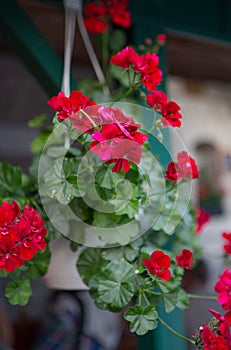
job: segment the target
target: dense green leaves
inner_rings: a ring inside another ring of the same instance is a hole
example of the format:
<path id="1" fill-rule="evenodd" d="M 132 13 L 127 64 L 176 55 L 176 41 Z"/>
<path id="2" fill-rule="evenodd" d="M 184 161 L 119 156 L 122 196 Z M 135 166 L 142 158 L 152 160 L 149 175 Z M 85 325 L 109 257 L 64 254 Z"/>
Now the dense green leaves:
<path id="1" fill-rule="evenodd" d="M 25 276 L 23 276 L 18 279 L 10 282 L 9 282 L 6 288 L 6 292 L 5 294 L 9 301 L 12 305 L 19 305 L 23 306 L 27 304 L 32 293 L 30 282 L 30 280 Z"/>
<path id="2" fill-rule="evenodd" d="M 13 166 L 8 163 L 4 161 L 0 163 L 0 196 L 2 197 L 7 196 L 11 194 L 13 194 L 20 190 L 20 189 L 22 185 L 22 172 L 20 168 L 18 167 Z"/>
<path id="3" fill-rule="evenodd" d="M 146 334 L 149 330 L 152 330 L 156 328 L 158 324 L 157 319 L 158 321 L 158 315 L 156 311 L 155 307 L 154 307 L 150 305 L 144 308 L 138 305 L 137 305 L 133 307 L 129 307 L 125 313 L 124 314 L 125 319 L 131 323 L 130 328 L 131 332 L 135 332 L 138 335 L 142 335 Z"/>
<path id="4" fill-rule="evenodd" d="M 102 252 L 100 249 L 90 248 L 86 248 L 81 254 L 79 259 L 77 263 L 77 268 L 80 273 L 83 280 L 87 285 L 92 277 L 93 276 L 95 276 L 101 272 L 106 265 L 107 263 L 102 257 Z"/>
<path id="5" fill-rule="evenodd" d="M 118 309 L 123 309 L 129 302 L 133 296 L 135 291 L 134 284 L 134 269 L 132 265 L 124 261 L 120 261 L 117 263 L 112 262 L 100 273 L 99 273 L 95 279 L 95 283 L 94 288 L 97 284 L 97 296 L 100 300 L 102 302 Z"/>

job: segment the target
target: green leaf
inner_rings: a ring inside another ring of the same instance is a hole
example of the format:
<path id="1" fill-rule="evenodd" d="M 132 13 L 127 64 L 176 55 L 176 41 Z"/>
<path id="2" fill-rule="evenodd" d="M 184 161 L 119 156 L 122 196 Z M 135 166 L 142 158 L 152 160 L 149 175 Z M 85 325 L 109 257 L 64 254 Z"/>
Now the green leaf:
<path id="1" fill-rule="evenodd" d="M 27 274 L 31 279 L 40 278 L 40 277 L 45 275 L 48 269 L 49 264 L 50 260 L 50 256 L 51 256 L 48 246 L 47 246 L 45 250 L 41 251 L 38 251 L 32 259 L 25 264 L 29 266 L 29 268 Z"/>
<path id="2" fill-rule="evenodd" d="M 9 193 L 13 193 L 20 189 L 20 188 L 22 184 L 22 172 L 20 168 L 15 166 L 13 166 L 8 163 L 4 161 L 0 163 L 0 192 L 1 194 L 4 190 L 6 192 L 5 196 L 9 195 Z"/>
<path id="3" fill-rule="evenodd" d="M 124 70 L 120 67 L 113 65 L 110 66 L 110 71 L 113 78 L 117 79 L 124 87 L 129 88 L 130 86 L 130 84 L 127 71 Z"/>
<path id="4" fill-rule="evenodd" d="M 40 115 L 35 117 L 28 122 L 28 126 L 32 128 L 36 128 L 41 127 L 46 119 L 48 119 L 48 116 L 46 114 L 42 114 Z"/>
<path id="5" fill-rule="evenodd" d="M 77 268 L 85 284 L 89 284 L 90 279 L 95 276 L 102 271 L 107 264 L 107 263 L 102 257 L 102 251 L 101 249 L 91 248 L 86 248 L 80 255 L 80 256 L 77 263 Z"/>
<path id="6" fill-rule="evenodd" d="M 0 278 L 4 278 L 8 276 L 8 275 L 7 271 L 3 270 L 1 270 L 0 273 Z"/>
<path id="7" fill-rule="evenodd" d="M 31 149 L 32 153 L 36 154 L 40 154 L 41 153 L 48 138 L 50 134 L 46 132 L 42 132 L 32 141 L 31 145 Z"/>
<path id="8" fill-rule="evenodd" d="M 184 290 L 180 289 L 178 292 L 177 300 L 177 304 L 176 305 L 180 310 L 184 310 L 185 309 L 188 307 L 189 307 L 189 298 L 187 294 Z"/>
<path id="9" fill-rule="evenodd" d="M 112 260 L 118 260 L 125 259 L 130 262 L 134 261 L 138 256 L 139 254 L 139 249 L 142 244 L 143 240 L 142 239 L 138 239 L 125 246 L 121 246 L 104 250 L 102 252 L 104 259 L 111 261 Z"/>
<path id="10" fill-rule="evenodd" d="M 171 293 L 167 294 L 163 294 L 162 297 L 163 302 L 164 306 L 166 312 L 169 313 L 175 309 L 177 300 L 177 293 Z"/>
<path id="11" fill-rule="evenodd" d="M 45 183 L 44 185 L 44 189 L 47 195 L 52 198 L 56 198 L 59 202 L 63 204 L 67 204 L 71 202 L 74 197 L 81 197 L 82 195 L 78 189 L 77 183 L 76 185 L 68 181 L 67 177 L 75 171 L 75 168 L 71 162 L 71 160 L 59 158 L 54 161 L 49 170 L 45 173 L 44 178 Z"/>
<path id="12" fill-rule="evenodd" d="M 111 50 L 114 51 L 118 51 L 124 47 L 126 43 L 126 36 L 124 31 L 120 29 L 117 29 L 113 31 L 110 37 L 109 45 Z"/>
<path id="13" fill-rule="evenodd" d="M 169 293 L 169 292 L 171 289 L 171 287 L 169 287 L 169 282 L 166 282 L 159 279 L 156 279 L 156 284 L 160 289 L 163 293 Z"/>
<path id="14" fill-rule="evenodd" d="M 19 305 L 23 306 L 27 304 L 32 293 L 31 287 L 29 279 L 25 276 L 23 276 L 17 280 L 9 282 L 6 288 L 6 292 L 5 294 L 9 301 L 12 305 Z"/>
<path id="15" fill-rule="evenodd" d="M 189 299 L 186 292 L 181 289 L 178 291 L 177 291 L 174 293 L 163 294 L 162 297 L 163 302 L 165 310 L 168 313 L 172 312 L 176 307 L 177 307 L 182 310 L 183 310 L 189 306 Z"/>
<path id="16" fill-rule="evenodd" d="M 124 318 L 131 323 L 130 328 L 130 330 L 138 335 L 142 335 L 146 334 L 149 330 L 151 330 L 155 329 L 158 325 L 157 318 L 158 320 L 158 314 L 156 311 L 155 307 L 154 307 L 150 305 L 144 308 L 144 310 L 141 306 L 137 305 L 136 306 L 128 308 L 126 312 L 124 314 Z"/>
<path id="17" fill-rule="evenodd" d="M 101 300 L 106 303 L 121 309 L 125 307 L 129 302 L 133 296 L 135 288 L 134 287 L 134 275 L 135 277 L 134 267 L 130 264 L 124 261 L 120 261 L 118 264 L 111 262 L 103 272 L 99 274 L 97 281 L 98 281 L 98 294 Z"/>

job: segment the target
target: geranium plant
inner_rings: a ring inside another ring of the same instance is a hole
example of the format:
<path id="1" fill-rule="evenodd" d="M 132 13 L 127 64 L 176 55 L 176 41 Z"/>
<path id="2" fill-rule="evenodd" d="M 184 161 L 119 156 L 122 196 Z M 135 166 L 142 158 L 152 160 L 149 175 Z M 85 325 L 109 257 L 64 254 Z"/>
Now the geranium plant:
<path id="1" fill-rule="evenodd" d="M 12 304 L 26 305 L 31 294 L 30 280 L 46 274 L 50 256 L 49 242 L 58 237 L 64 237 L 70 241 L 70 249 L 76 250 L 80 246 L 85 246 L 77 263 L 78 270 L 97 306 L 115 312 L 123 310 L 125 319 L 130 322 L 131 331 L 141 335 L 156 328 L 159 322 L 176 334 L 201 349 L 231 349 L 230 321 L 231 301 L 231 270 L 227 267 L 214 287 L 218 295 L 218 301 L 227 313 L 223 316 L 212 310 L 213 319 L 194 333 L 194 339 L 188 339 L 168 326 L 158 313 L 158 305 L 161 300 L 167 313 L 172 312 L 175 308 L 184 309 L 189 306 L 190 295 L 182 288 L 183 272 L 194 267 L 200 254 L 197 234 L 209 217 L 191 201 L 191 182 L 199 177 L 199 171 L 195 161 L 184 148 L 165 168 L 155 150 L 151 149 L 152 140 L 165 145 L 162 130 L 166 128 L 180 128 L 182 120 L 180 107 L 176 102 L 169 100 L 166 94 L 158 89 L 162 79 L 157 52 L 165 41 L 165 34 L 160 34 L 154 42 L 148 37 L 141 53 L 130 46 L 120 49 L 103 40 L 103 65 L 111 95 L 107 97 L 108 103 L 98 104 L 95 100 L 95 91 L 102 96 L 101 87 L 95 83 L 88 97 L 83 92 L 86 83 L 79 84 L 82 91 L 73 90 L 68 97 L 62 91 L 49 99 L 48 104 L 56 112 L 51 126 L 43 126 L 44 117 L 37 117 L 30 122 L 30 126 L 42 126 L 42 133 L 32 146 L 36 154 L 29 169 L 30 175 L 24 175 L 20 169 L 5 162 L 0 163 L 0 235 L 0 263 L 1 277 L 7 277 L 11 279 L 6 289 L 6 295 Z M 88 3 L 84 10 L 86 27 L 94 33 L 109 37 L 109 31 L 113 33 L 111 22 L 126 28 L 132 24 L 126 0 L 103 0 Z M 230 254 L 230 233 L 224 233 L 226 259 Z M 114 51 L 110 59 L 106 59 L 110 50 Z M 112 85 L 112 78 L 117 83 Z"/>

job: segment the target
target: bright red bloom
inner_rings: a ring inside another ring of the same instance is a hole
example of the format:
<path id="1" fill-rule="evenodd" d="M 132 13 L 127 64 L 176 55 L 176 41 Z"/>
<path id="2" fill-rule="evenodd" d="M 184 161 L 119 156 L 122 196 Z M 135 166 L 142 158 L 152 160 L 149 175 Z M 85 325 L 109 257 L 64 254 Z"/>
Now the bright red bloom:
<path id="1" fill-rule="evenodd" d="M 150 74 L 143 74 L 141 80 L 143 84 L 148 91 L 156 91 L 156 85 L 159 85 L 162 79 L 162 73 L 160 69 L 158 68 L 157 67 L 156 71 Z"/>
<path id="2" fill-rule="evenodd" d="M 159 58 L 156 54 L 147 52 L 146 54 L 140 56 L 140 59 L 135 62 L 135 71 L 141 74 L 141 80 L 147 90 L 151 91 L 155 91 L 156 89 L 156 85 L 159 85 L 162 79 L 162 72 L 158 67 L 159 62 Z"/>
<path id="3" fill-rule="evenodd" d="M 97 4 L 91 2 L 86 5 L 84 9 L 84 15 L 85 19 L 84 20 L 87 30 L 95 34 L 103 33 L 108 27 L 108 21 L 110 20 L 114 23 L 124 28 L 129 28 L 131 25 L 131 16 L 130 12 L 126 10 L 128 5 L 127 0 L 102 0 Z"/>
<path id="4" fill-rule="evenodd" d="M 163 106 L 162 113 L 162 119 L 163 127 L 166 127 L 170 125 L 174 127 L 179 127 L 181 126 L 181 122 L 180 120 L 182 117 L 183 116 L 179 113 L 180 107 L 179 105 L 172 101 L 169 102 Z"/>
<path id="5" fill-rule="evenodd" d="M 141 133 L 136 131 L 140 125 L 134 123 L 130 125 L 124 123 L 120 123 L 116 123 L 108 124 L 103 124 L 101 128 L 101 133 L 97 129 L 92 135 L 92 137 L 95 141 L 91 143 L 90 147 L 93 153 L 96 153 L 103 162 L 110 163 L 115 162 L 115 166 L 113 167 L 112 171 L 119 172 L 122 167 L 124 171 L 128 171 L 130 167 L 129 161 L 134 163 L 139 164 L 142 152 L 141 145 L 147 140 L 147 135 Z"/>
<path id="6" fill-rule="evenodd" d="M 164 45 L 166 41 L 166 34 L 161 33 L 157 35 L 156 38 L 156 42 L 160 45 Z"/>
<path id="7" fill-rule="evenodd" d="M 175 162 L 170 162 L 167 167 L 166 171 L 165 176 L 166 179 L 171 181 L 174 182 L 178 181 L 179 180 L 179 176 L 177 170 L 177 166 Z"/>
<path id="8" fill-rule="evenodd" d="M 205 224 L 210 220 L 210 214 L 205 210 L 203 208 L 197 207 L 196 210 L 196 221 L 197 225 L 195 229 L 196 234 L 197 233 L 201 233 L 200 232 Z"/>
<path id="9" fill-rule="evenodd" d="M 156 250 L 151 254 L 150 259 L 142 259 L 142 261 L 145 267 L 149 270 L 151 274 L 155 275 L 159 278 L 163 280 L 168 281 L 171 277 L 171 273 L 169 269 L 170 265 L 171 265 L 171 261 L 170 257 L 162 252 L 163 251 Z"/>
<path id="10" fill-rule="evenodd" d="M 217 335 L 211 330 L 207 324 L 205 325 L 204 325 L 201 331 L 201 337 L 203 342 L 204 348 L 202 349 L 207 350 L 230 350 L 231 348 L 228 342 L 224 337 L 223 335 Z"/>
<path id="11" fill-rule="evenodd" d="M 8 272 L 13 272 L 18 267 L 22 266 L 25 260 L 30 260 L 38 250 L 42 250 L 46 247 L 45 236 L 47 232 L 44 226 L 44 223 L 39 213 L 28 205 L 26 205 L 22 213 L 16 202 L 12 201 L 12 203 L 3 202 L 0 208 L 0 239 L 0 270 L 5 270 Z"/>
<path id="12" fill-rule="evenodd" d="M 96 4 L 93 2 L 89 2 L 91 3 L 87 3 L 84 9 L 84 22 L 86 29 L 94 34 L 99 34 L 104 32 L 107 28 L 107 24 L 106 20 L 107 12 L 105 5 Z"/>
<path id="13" fill-rule="evenodd" d="M 224 310 L 227 310 L 231 311 L 231 270 L 228 268 L 226 268 L 223 274 L 219 276 L 219 280 L 217 282 L 214 287 L 215 291 L 219 294 L 218 297 L 218 301 L 221 305 Z"/>
<path id="14" fill-rule="evenodd" d="M 225 252 L 227 255 L 231 255 L 231 232 L 224 232 L 223 231 L 222 236 L 226 241 L 224 245 L 223 244 L 223 248 Z"/>
<path id="15" fill-rule="evenodd" d="M 109 6 L 109 11 L 112 17 L 112 22 L 126 29 L 127 29 L 131 26 L 132 22 L 131 20 L 131 16 L 130 12 L 126 10 L 128 4 L 127 0 L 112 0 L 112 3 L 110 7 Z"/>
<path id="16" fill-rule="evenodd" d="M 159 60 L 158 56 L 149 52 L 143 55 L 138 55 L 131 47 L 127 47 L 122 50 L 112 57 L 110 63 L 121 67 L 125 69 L 132 68 L 135 72 L 140 74 L 140 78 L 143 84 L 147 90 L 152 91 L 156 91 L 156 85 L 160 84 L 162 77 L 162 71 L 158 68 Z"/>
<path id="17" fill-rule="evenodd" d="M 215 318 L 220 321 L 222 322 L 226 321 L 224 322 L 228 323 L 229 326 L 231 326 L 231 311 L 228 312 L 223 316 L 219 313 L 216 311 L 212 309 L 209 309 L 209 312 L 212 313 Z"/>
<path id="18" fill-rule="evenodd" d="M 165 93 L 161 91 L 157 91 L 151 94 L 147 94 L 147 102 L 150 106 L 156 110 L 158 110 L 162 111 L 163 108 L 167 102 L 168 99 Z"/>
<path id="19" fill-rule="evenodd" d="M 84 13 L 86 16 L 101 17 L 105 17 L 107 14 L 107 10 L 105 6 L 106 5 L 101 5 L 97 4 L 94 2 L 91 2 L 87 3 L 84 9 Z"/>
<path id="20" fill-rule="evenodd" d="M 107 23 L 103 20 L 99 18 L 95 18 L 91 17 L 93 18 L 85 18 L 84 20 L 84 24 L 87 30 L 92 33 L 95 34 L 100 34 L 104 32 L 107 28 Z"/>
<path id="21" fill-rule="evenodd" d="M 126 46 L 126 47 L 116 54 L 111 57 L 110 63 L 117 66 L 121 67 L 125 69 L 129 69 L 131 65 L 135 64 L 139 58 L 139 56 L 132 47 Z"/>
<path id="22" fill-rule="evenodd" d="M 54 110 L 58 112 L 58 120 L 61 122 L 66 119 L 70 117 L 73 117 L 75 113 L 76 113 L 81 109 L 83 109 L 87 107 L 87 106 L 91 106 L 96 104 L 95 102 L 90 100 L 88 97 L 83 95 L 80 91 L 76 90 L 72 91 L 69 97 L 66 97 L 64 93 L 63 92 L 59 92 L 57 96 L 52 97 L 51 99 L 47 101 L 48 105 Z"/>
<path id="23" fill-rule="evenodd" d="M 186 151 L 182 151 L 177 155 L 178 163 L 177 162 L 178 170 L 179 174 L 181 178 L 190 178 L 195 179 L 199 177 L 199 173 L 200 173 L 198 169 L 194 159 L 189 156 Z"/>
<path id="24" fill-rule="evenodd" d="M 186 151 L 183 151 L 177 155 L 178 162 L 170 162 L 168 165 L 165 176 L 166 179 L 175 182 L 181 179 L 187 180 L 191 178 L 193 179 L 198 178 L 200 172 L 199 171 L 196 164 L 194 159 L 189 156 Z"/>
<path id="25" fill-rule="evenodd" d="M 191 266 L 189 266 L 195 262 L 192 258 L 193 255 L 192 251 L 191 251 L 187 249 L 183 249 L 179 255 L 176 255 L 176 259 L 178 266 L 182 267 L 189 270 L 191 269 Z"/>

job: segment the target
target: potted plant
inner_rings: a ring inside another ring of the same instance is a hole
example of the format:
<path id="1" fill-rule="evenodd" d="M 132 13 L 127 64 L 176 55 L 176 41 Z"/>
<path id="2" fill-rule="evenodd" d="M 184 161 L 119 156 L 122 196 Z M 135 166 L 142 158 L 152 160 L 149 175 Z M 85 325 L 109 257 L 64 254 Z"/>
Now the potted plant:
<path id="1" fill-rule="evenodd" d="M 107 89 L 96 82 L 84 82 L 68 96 L 61 92 L 49 99 L 48 104 L 56 112 L 51 126 L 43 128 L 39 139 L 42 143 L 41 152 L 35 156 L 30 167 L 30 175 L 24 175 L 20 169 L 5 162 L 0 163 L 0 230 L 1 234 L 0 263 L 1 277 L 11 277 L 5 294 L 12 304 L 26 305 L 31 294 L 30 280 L 46 275 L 50 259 L 50 247 L 63 239 L 71 253 L 66 253 L 61 264 L 66 266 L 69 255 L 81 254 L 76 265 L 83 282 L 80 289 L 87 287 L 96 304 L 100 309 L 123 313 L 126 320 L 130 322 L 132 332 L 142 335 L 156 328 L 159 322 L 177 335 L 201 349 L 230 349 L 229 312 L 224 317 L 214 311 L 212 321 L 199 329 L 193 340 L 179 334 L 165 323 L 158 313 L 158 304 L 161 299 L 167 314 L 177 308 L 188 308 L 190 296 L 181 288 L 185 269 L 192 269 L 200 254 L 197 234 L 208 217 L 200 214 L 191 200 L 191 182 L 200 175 L 195 161 L 184 148 L 165 168 L 161 163 L 160 155 L 150 148 L 150 139 L 162 144 L 163 149 L 170 154 L 162 132 L 166 128 L 180 128 L 182 118 L 179 105 L 169 99 L 164 92 L 157 90 L 162 78 L 157 52 L 165 40 L 165 35 L 159 35 L 154 43 L 149 39 L 139 52 L 129 45 L 124 48 L 115 47 L 117 40 L 109 45 L 114 54 L 108 59 L 109 21 L 126 28 L 132 23 L 127 8 L 127 2 L 107 1 L 89 2 L 85 9 L 85 21 L 87 28 L 103 35 L 103 68 Z M 218 300 L 225 310 L 230 310 L 230 292 L 229 288 L 231 271 L 227 268 L 214 288 L 219 294 Z M 37 117 L 30 122 L 31 126 L 43 126 L 44 117 Z M 118 32 L 111 38 L 125 38 Z M 96 103 L 96 98 L 107 100 L 102 104 Z M 76 289 L 76 275 L 73 279 L 72 289 Z M 111 90 L 109 95 L 105 97 L 105 91 Z M 63 286 L 68 288 L 64 279 Z M 88 89 L 88 97 L 84 92 Z"/>

